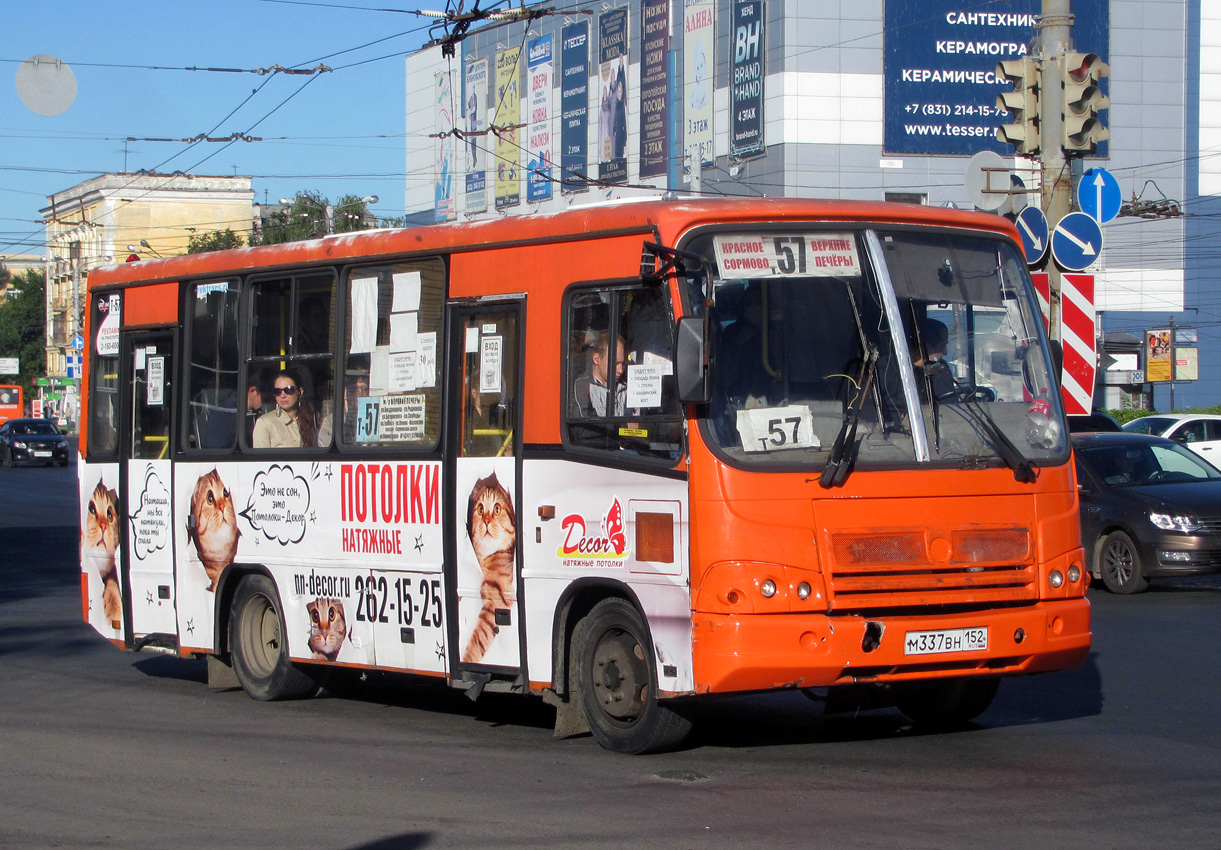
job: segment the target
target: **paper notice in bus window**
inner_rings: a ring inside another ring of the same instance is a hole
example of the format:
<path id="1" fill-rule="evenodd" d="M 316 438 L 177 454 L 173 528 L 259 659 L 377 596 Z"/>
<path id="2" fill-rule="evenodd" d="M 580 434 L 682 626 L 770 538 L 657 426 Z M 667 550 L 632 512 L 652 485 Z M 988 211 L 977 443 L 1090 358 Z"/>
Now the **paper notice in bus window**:
<path id="1" fill-rule="evenodd" d="M 392 277 L 393 287 L 392 312 L 419 311 L 421 296 L 421 274 L 417 271 L 394 273 Z"/>
<path id="2" fill-rule="evenodd" d="M 661 368 L 661 374 L 666 377 L 673 374 L 673 362 L 662 355 L 647 351 L 643 353 L 642 361 L 645 366 L 657 366 Z"/>
<path id="3" fill-rule="evenodd" d="M 764 236 L 756 234 L 718 235 L 714 237 L 714 247 L 721 279 L 726 280 L 777 277 L 817 277 L 824 276 L 853 277 L 862 274 L 855 238 L 851 233 L 784 233 Z"/>
<path id="4" fill-rule="evenodd" d="M 377 279 L 372 277 L 353 278 L 350 282 L 352 311 L 351 320 L 351 343 L 350 354 L 372 353 L 376 344 L 377 304 Z"/>
<path id="5" fill-rule="evenodd" d="M 396 352 L 415 351 L 417 348 L 418 312 L 409 312 L 390 315 L 390 352 Z"/>
<path id="6" fill-rule="evenodd" d="M 375 348 L 370 359 L 370 370 L 369 383 L 372 395 L 379 395 L 385 392 L 387 387 L 389 366 L 389 351 L 388 346 L 382 345 Z"/>
<path id="7" fill-rule="evenodd" d="M 662 378 L 664 374 L 660 365 L 646 365 L 628 364 L 626 371 L 627 375 L 626 408 L 653 408 L 660 407 L 662 403 Z"/>
<path id="8" fill-rule="evenodd" d="M 437 336 L 436 332 L 427 332 L 417 336 L 419 348 L 417 352 L 418 386 L 423 388 L 436 386 L 436 356 Z"/>
<path id="9" fill-rule="evenodd" d="M 391 393 L 414 391 L 418 385 L 417 352 L 410 352 L 394 353 L 390 354 L 388 367 L 387 388 Z"/>
<path id="10" fill-rule="evenodd" d="M 503 336 L 483 336 L 480 342 L 481 348 L 479 375 L 479 388 L 481 393 L 499 393 L 501 389 L 502 359 L 502 348 Z"/>
<path id="11" fill-rule="evenodd" d="M 162 355 L 147 358 L 147 405 L 152 406 L 161 406 L 164 402 L 164 390 L 165 382 L 164 365 L 165 359 Z"/>
<path id="12" fill-rule="evenodd" d="M 737 411 L 737 425 L 743 450 L 749 452 L 770 452 L 797 449 L 820 448 L 819 437 L 814 433 L 812 416 L 808 407 L 801 405 L 791 405 L 782 407 L 760 408 Z"/>
<path id="13" fill-rule="evenodd" d="M 477 353 L 479 349 L 480 332 L 478 327 L 467 327 L 465 335 L 465 342 L 464 353 Z"/>
<path id="14" fill-rule="evenodd" d="M 380 397 L 360 397 L 357 401 L 356 432 L 355 437 L 356 441 L 361 443 L 377 441 L 379 432 Z"/>
<path id="15" fill-rule="evenodd" d="M 389 442 L 419 442 L 425 438 L 425 396 L 420 394 L 386 396 L 381 399 L 380 414 L 380 439 Z"/>

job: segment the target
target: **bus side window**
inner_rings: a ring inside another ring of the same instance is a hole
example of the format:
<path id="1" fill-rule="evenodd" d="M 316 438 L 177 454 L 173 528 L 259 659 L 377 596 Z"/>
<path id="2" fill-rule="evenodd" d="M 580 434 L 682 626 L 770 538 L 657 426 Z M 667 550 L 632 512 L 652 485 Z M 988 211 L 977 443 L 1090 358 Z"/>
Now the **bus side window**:
<path id="1" fill-rule="evenodd" d="M 240 283 L 236 281 L 213 281 L 189 285 L 187 293 L 186 318 L 187 350 L 189 354 L 186 397 L 187 411 L 183 450 L 232 450 L 235 446 L 241 401 L 238 385 L 238 327 Z"/>
<path id="2" fill-rule="evenodd" d="M 442 350 L 442 322 L 447 268 L 440 258 L 421 258 L 406 262 L 351 269 L 346 279 L 347 325 L 342 343 L 344 368 L 337 435 L 344 446 L 365 449 L 379 446 L 431 450 L 437 446 L 440 435 L 441 387 L 438 355 Z"/>
<path id="3" fill-rule="evenodd" d="M 287 275 L 253 282 L 253 309 L 250 356 L 246 363 L 246 380 L 243 385 L 246 440 L 255 449 L 325 448 L 331 445 L 333 431 L 335 275 L 327 271 Z"/>
<path id="4" fill-rule="evenodd" d="M 117 335 L 112 353 L 99 354 L 98 336 L 104 327 L 117 328 L 120 324 L 122 297 L 121 292 L 95 296 L 92 307 L 90 349 L 91 354 L 88 435 L 87 453 L 90 460 L 115 455 L 118 449 L 119 401 L 119 365 Z"/>
<path id="5" fill-rule="evenodd" d="M 682 411 L 677 399 L 673 369 L 673 322 L 665 287 L 634 287 L 610 289 L 583 289 L 571 291 L 566 300 L 567 340 L 565 402 L 566 417 L 565 438 L 572 447 L 675 460 L 682 454 Z"/>

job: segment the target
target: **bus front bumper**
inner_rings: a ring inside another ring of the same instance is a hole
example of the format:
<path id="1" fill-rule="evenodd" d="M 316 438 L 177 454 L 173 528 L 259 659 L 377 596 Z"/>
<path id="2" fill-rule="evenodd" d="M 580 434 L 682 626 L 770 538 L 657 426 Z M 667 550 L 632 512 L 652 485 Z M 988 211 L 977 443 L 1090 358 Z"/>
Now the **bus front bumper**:
<path id="1" fill-rule="evenodd" d="M 865 682 L 893 682 L 926 678 L 977 675 L 1016 675 L 1073 668 L 1085 660 L 1091 643 L 1089 602 L 1083 598 L 1039 602 L 1029 607 L 936 615 L 865 617 L 854 615 L 802 614 L 726 614 L 695 612 L 693 616 L 693 654 L 696 692 L 723 693 L 834 686 Z M 986 629 L 986 649 L 980 639 L 979 629 Z"/>

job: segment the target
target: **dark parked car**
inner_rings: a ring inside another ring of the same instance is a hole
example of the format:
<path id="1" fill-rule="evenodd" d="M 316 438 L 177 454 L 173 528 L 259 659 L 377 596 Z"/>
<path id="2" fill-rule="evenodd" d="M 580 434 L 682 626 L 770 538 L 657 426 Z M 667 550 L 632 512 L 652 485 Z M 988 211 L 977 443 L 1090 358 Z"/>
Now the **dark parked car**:
<path id="1" fill-rule="evenodd" d="M 50 464 L 57 463 L 61 466 L 68 466 L 69 443 L 49 419 L 35 419 L 10 419 L 0 427 L 0 459 L 7 468 L 17 463 L 30 462 Z"/>
<path id="2" fill-rule="evenodd" d="M 1070 433 L 1099 432 L 1117 432 L 1123 430 L 1118 421 L 1104 411 L 1096 409 L 1089 414 L 1081 415 L 1068 415 L 1067 417 Z"/>
<path id="3" fill-rule="evenodd" d="M 1072 437 L 1076 462 L 1083 543 L 1090 570 L 1112 592 L 1124 594 L 1144 591 L 1150 578 L 1221 573 L 1221 471 L 1179 444 L 1163 438 L 1121 432 L 1078 434 Z"/>

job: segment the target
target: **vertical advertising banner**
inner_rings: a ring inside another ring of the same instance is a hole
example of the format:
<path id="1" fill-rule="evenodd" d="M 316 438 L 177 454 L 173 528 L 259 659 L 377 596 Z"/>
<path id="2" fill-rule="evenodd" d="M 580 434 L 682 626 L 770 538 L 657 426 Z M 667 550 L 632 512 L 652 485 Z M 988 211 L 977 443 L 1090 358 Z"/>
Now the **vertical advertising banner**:
<path id="1" fill-rule="evenodd" d="M 487 208 L 486 173 L 487 164 L 486 137 L 482 135 L 487 127 L 488 60 L 484 58 L 468 64 L 466 68 L 464 111 L 468 137 L 465 141 L 466 161 L 465 209 L 469 213 L 485 212 Z"/>
<path id="2" fill-rule="evenodd" d="M 730 81 L 730 159 L 741 160 L 759 157 L 765 154 L 763 114 L 764 96 L 764 0 L 734 0 L 732 8 L 731 46 L 732 54 Z"/>
<path id="3" fill-rule="evenodd" d="M 496 102 L 494 110 L 493 124 L 499 129 L 495 146 L 496 169 L 495 190 L 495 208 L 498 210 L 520 205 L 520 151 L 517 126 L 520 122 L 519 60 L 521 48 L 519 47 L 496 53 Z"/>
<path id="4" fill-rule="evenodd" d="M 434 94 L 435 98 L 435 130 L 437 134 L 435 149 L 435 213 L 437 221 L 448 221 L 456 218 L 456 205 L 454 189 L 454 174 L 456 170 L 454 160 L 454 139 L 452 132 L 456 127 L 453 92 L 449 72 L 435 74 Z"/>
<path id="5" fill-rule="evenodd" d="M 528 201 L 534 203 L 552 198 L 552 128 L 551 99 L 553 72 L 553 36 L 547 35 L 528 42 L 527 70 L 529 85 L 528 161 L 526 179 Z"/>
<path id="6" fill-rule="evenodd" d="M 669 141 L 669 115 L 667 66 L 670 43 L 670 0 L 643 0 L 641 13 L 640 146 L 640 177 L 653 177 L 666 174 L 668 169 Z"/>
<path id="7" fill-rule="evenodd" d="M 1012 84 L 996 74 L 998 62 L 1026 58 L 1038 30 L 1039 4 L 1023 0 L 994 0 L 982 7 L 954 0 L 888 0 L 884 5 L 884 151 L 925 155 L 972 155 L 984 149 L 1012 155 L 1013 147 L 995 138 L 996 127 L 1011 121 L 1008 112 L 995 106 L 1000 93 L 1014 90 Z M 1109 0 L 1073 0 L 1071 37 L 1077 51 L 1095 53 L 1109 62 Z M 1107 155 L 1107 142 L 1099 143 L 1098 156 Z M 1107 94 L 1109 82 L 1103 78 L 1100 88 Z"/>
<path id="8" fill-rule="evenodd" d="M 1171 331 L 1167 328 L 1146 331 L 1146 382 L 1166 382 L 1172 380 Z"/>
<path id="9" fill-rule="evenodd" d="M 599 19 L 599 69 L 600 91 L 599 154 L 599 180 L 610 183 L 624 183 L 627 179 L 626 151 L 627 129 L 628 9 L 618 9 L 602 14 Z"/>
<path id="10" fill-rule="evenodd" d="M 562 63 L 561 97 L 562 123 L 560 134 L 561 148 L 562 189 L 566 194 L 587 191 L 588 163 L 587 143 L 590 65 L 588 21 L 565 26 L 562 31 Z"/>
<path id="11" fill-rule="evenodd" d="M 696 156 L 702 164 L 710 165 L 715 163 L 713 125 L 713 85 L 715 33 L 714 0 L 686 0 L 684 10 L 684 117 L 684 154 L 687 165 Z"/>

